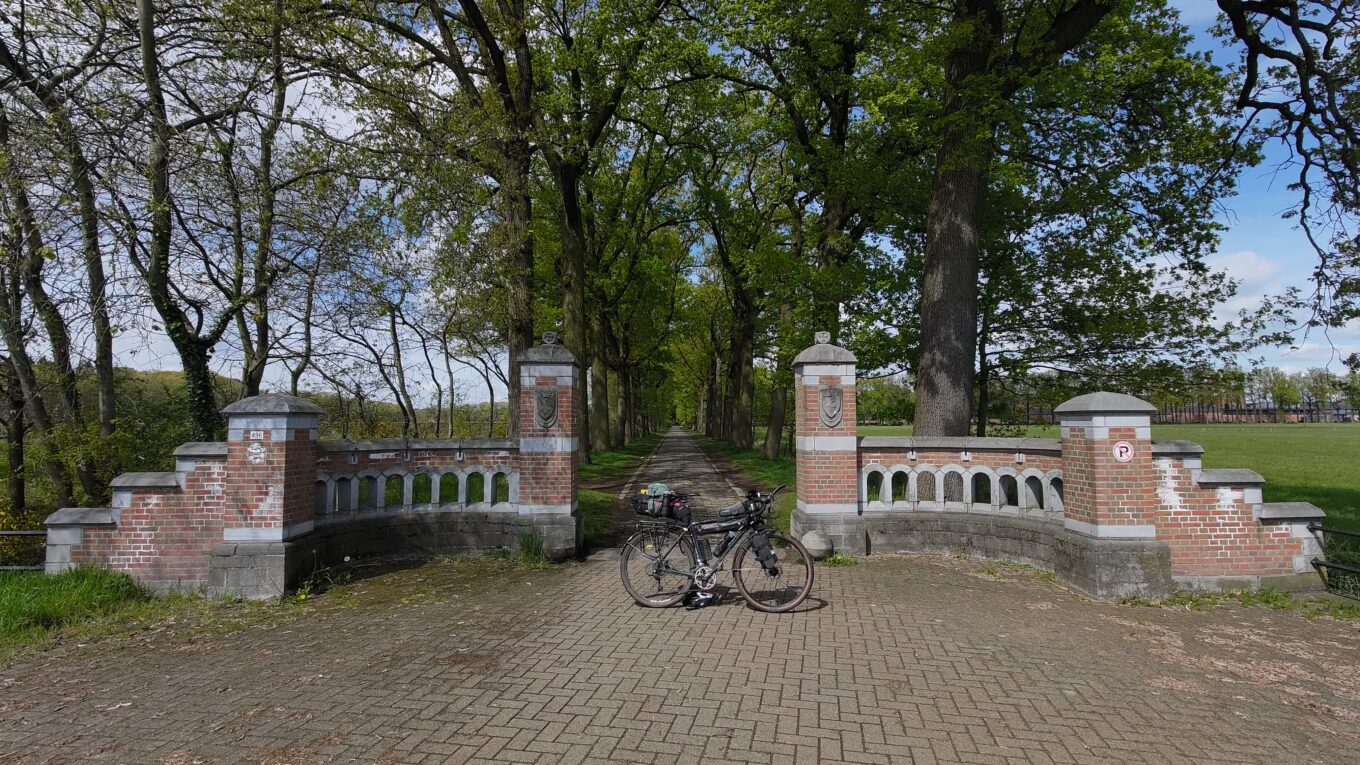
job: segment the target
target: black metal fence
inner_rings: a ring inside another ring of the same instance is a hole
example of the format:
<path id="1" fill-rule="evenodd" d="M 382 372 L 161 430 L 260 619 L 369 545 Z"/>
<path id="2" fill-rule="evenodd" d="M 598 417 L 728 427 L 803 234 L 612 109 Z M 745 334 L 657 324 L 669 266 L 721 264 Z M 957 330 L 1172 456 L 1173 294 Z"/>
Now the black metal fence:
<path id="1" fill-rule="evenodd" d="M 40 571 L 44 569 L 46 553 L 46 530 L 0 530 L 0 571 L 26 571 L 33 570 Z"/>
<path id="2" fill-rule="evenodd" d="M 1308 527 L 1311 532 L 1320 536 L 1323 556 L 1312 561 L 1328 590 L 1335 594 L 1360 600 L 1360 532 L 1328 527 L 1313 521 Z"/>

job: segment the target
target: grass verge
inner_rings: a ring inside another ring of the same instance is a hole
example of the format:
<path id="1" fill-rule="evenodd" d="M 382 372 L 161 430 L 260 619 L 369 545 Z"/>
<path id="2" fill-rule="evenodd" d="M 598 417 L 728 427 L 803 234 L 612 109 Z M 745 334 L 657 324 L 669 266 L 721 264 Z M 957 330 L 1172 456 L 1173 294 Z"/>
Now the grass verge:
<path id="1" fill-rule="evenodd" d="M 1129 606 L 1167 608 L 1200 611 L 1234 602 L 1247 607 L 1266 606 L 1278 609 L 1291 609 L 1310 619 L 1325 616 L 1344 621 L 1360 621 L 1360 603 L 1352 603 L 1333 597 L 1301 597 L 1270 589 L 1264 589 L 1257 591 L 1239 591 L 1206 593 L 1178 592 L 1164 599 L 1154 600 L 1135 597 L 1121 599 L 1119 604 Z"/>
<path id="2" fill-rule="evenodd" d="M 0 667 L 23 654 L 70 645 L 81 645 L 103 639 L 192 629 L 197 632 L 226 632 L 291 614 L 299 608 L 298 600 L 261 602 L 210 598 L 184 593 L 153 594 L 133 581 L 128 575 L 90 567 L 78 567 L 54 576 L 33 572 L 0 573 Z"/>
<path id="3" fill-rule="evenodd" d="M 655 450 L 664 434 L 658 432 L 639 438 L 627 445 L 610 451 L 592 453 L 591 462 L 580 467 L 577 474 L 582 481 L 593 481 L 622 478 L 627 479 L 648 456 Z"/>
<path id="4" fill-rule="evenodd" d="M 583 484 L 578 491 L 578 505 L 582 513 L 584 542 L 587 549 L 614 545 L 614 518 L 618 503 L 618 492 L 613 485 L 628 480 L 659 444 L 663 434 L 659 432 L 638 439 L 619 449 L 591 454 L 591 464 L 581 466 L 578 473 Z M 592 488 L 586 484 L 594 484 L 604 488 Z"/>
<path id="5" fill-rule="evenodd" d="M 775 527 L 789 533 L 792 513 L 796 505 L 796 464 L 793 459 L 781 458 L 774 460 L 764 460 L 756 449 L 740 449 L 700 434 L 691 432 L 691 434 L 705 451 L 731 464 L 764 489 L 772 489 L 781 484 L 786 484 L 787 488 L 776 498 L 776 507 L 772 522 Z"/>

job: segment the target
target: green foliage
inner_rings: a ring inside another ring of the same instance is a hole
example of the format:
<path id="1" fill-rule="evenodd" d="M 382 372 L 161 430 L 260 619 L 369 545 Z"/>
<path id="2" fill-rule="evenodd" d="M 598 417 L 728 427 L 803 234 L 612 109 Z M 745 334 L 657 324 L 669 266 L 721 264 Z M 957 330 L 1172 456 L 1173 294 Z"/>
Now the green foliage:
<path id="1" fill-rule="evenodd" d="M 128 575 L 90 567 L 76 567 L 51 577 L 39 572 L 0 572 L 0 642 L 30 640 L 36 635 L 58 629 L 72 622 L 107 613 L 125 604 L 147 600 L 152 596 Z"/>
<path id="2" fill-rule="evenodd" d="M 820 562 L 820 565 L 831 567 L 851 567 L 857 565 L 859 561 L 854 557 L 846 554 L 839 551 L 835 551 Z"/>

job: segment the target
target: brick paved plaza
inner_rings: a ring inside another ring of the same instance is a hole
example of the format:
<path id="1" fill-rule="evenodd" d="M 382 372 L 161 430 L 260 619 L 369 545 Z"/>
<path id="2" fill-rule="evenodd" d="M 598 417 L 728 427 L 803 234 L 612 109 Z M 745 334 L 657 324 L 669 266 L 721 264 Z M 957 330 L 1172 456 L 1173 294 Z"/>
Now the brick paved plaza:
<path id="1" fill-rule="evenodd" d="M 434 563 L 365 580 L 320 599 L 314 609 L 290 619 L 229 633 L 135 639 L 25 659 L 0 671 L 0 763 L 188 763 L 683 762 L 874 762 L 1081 763 L 1104 762 L 1355 762 L 1360 743 L 1360 628 L 1327 619 L 1308 621 L 1294 612 L 1233 606 L 1198 612 L 1104 604 L 1084 599 L 1030 571 L 949 558 L 873 556 L 850 568 L 819 568 L 812 601 L 794 615 L 763 615 L 747 609 L 736 594 L 706 611 L 648 610 L 634 606 L 619 584 L 617 563 L 606 553 L 583 563 L 532 571 L 472 563 Z M 726 481 L 711 473 L 686 476 L 712 495 L 726 491 Z M 674 457 L 696 464 L 688 446 Z"/>

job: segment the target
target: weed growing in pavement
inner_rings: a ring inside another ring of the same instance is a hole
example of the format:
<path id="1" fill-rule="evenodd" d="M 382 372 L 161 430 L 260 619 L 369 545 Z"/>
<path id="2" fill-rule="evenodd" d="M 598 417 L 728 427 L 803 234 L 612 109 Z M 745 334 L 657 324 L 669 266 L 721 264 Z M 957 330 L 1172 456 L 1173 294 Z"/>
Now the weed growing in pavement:
<path id="1" fill-rule="evenodd" d="M 1198 611 L 1235 602 L 1245 607 L 1266 606 L 1278 609 L 1291 609 L 1310 619 L 1326 616 L 1345 621 L 1360 621 L 1360 604 L 1347 602 L 1335 597 L 1301 597 L 1267 588 L 1262 590 L 1248 591 L 1209 592 L 1205 593 L 1180 591 L 1162 599 L 1150 599 L 1138 597 L 1127 597 L 1119 601 L 1120 605 L 1140 607 L 1154 607 Z"/>
<path id="2" fill-rule="evenodd" d="M 848 567 L 857 565 L 858 561 L 854 557 L 838 551 L 831 554 L 821 561 L 821 565 L 831 567 Z"/>

